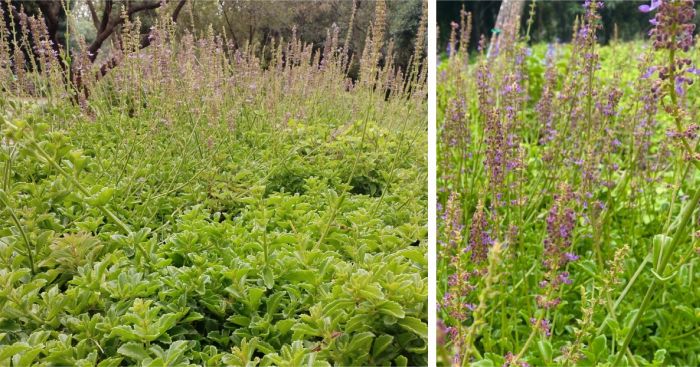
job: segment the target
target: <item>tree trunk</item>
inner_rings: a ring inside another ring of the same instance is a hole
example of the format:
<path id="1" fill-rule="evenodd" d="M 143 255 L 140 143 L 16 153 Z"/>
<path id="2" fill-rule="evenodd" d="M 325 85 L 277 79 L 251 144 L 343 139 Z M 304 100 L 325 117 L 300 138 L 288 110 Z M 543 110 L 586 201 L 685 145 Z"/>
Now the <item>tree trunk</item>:
<path id="1" fill-rule="evenodd" d="M 524 9 L 527 0 L 503 0 L 501 4 L 492 36 L 489 48 L 489 55 L 495 46 L 500 43 L 499 47 L 504 44 L 498 40 L 505 40 L 505 42 L 516 38 L 520 25 L 520 18 Z"/>

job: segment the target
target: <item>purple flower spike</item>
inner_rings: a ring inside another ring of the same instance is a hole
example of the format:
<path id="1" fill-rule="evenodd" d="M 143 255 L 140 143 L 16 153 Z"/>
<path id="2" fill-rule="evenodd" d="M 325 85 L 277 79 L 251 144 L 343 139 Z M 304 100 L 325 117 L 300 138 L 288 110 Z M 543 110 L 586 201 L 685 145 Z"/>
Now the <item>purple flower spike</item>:
<path id="1" fill-rule="evenodd" d="M 651 0 L 651 4 L 649 5 L 644 4 L 644 5 L 639 6 L 639 10 L 642 12 L 647 13 L 652 11 L 659 7 L 662 1 L 663 0 Z"/>

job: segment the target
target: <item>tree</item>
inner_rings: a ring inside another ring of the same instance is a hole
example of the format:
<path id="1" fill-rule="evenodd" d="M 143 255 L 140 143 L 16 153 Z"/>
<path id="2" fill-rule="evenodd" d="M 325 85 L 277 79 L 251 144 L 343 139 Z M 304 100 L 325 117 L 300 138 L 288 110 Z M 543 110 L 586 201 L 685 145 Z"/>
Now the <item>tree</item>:
<path id="1" fill-rule="evenodd" d="M 489 48 L 489 54 L 500 39 L 508 40 L 517 37 L 520 25 L 520 18 L 525 6 L 526 0 L 503 0 L 500 7 L 496 21 L 494 32 Z"/>

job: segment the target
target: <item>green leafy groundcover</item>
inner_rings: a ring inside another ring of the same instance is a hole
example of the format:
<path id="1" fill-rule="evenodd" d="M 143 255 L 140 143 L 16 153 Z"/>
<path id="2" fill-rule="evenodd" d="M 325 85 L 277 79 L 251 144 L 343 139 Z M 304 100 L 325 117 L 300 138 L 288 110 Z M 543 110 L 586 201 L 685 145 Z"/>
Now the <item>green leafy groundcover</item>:
<path id="1" fill-rule="evenodd" d="M 2 121 L 0 215 L 0 365 L 121 366 L 233 365 L 238 366 L 427 365 L 427 226 L 425 105 L 420 94 L 391 98 L 360 86 L 350 92 L 337 75 L 315 64 L 274 71 L 238 65 L 231 83 L 215 87 L 214 63 L 203 58 L 217 53 L 203 50 L 196 64 L 170 57 L 163 69 L 185 65 L 177 78 L 167 78 L 140 65 L 127 64 L 93 87 L 87 107 L 65 99 L 0 98 L 5 113 Z"/>
<path id="2" fill-rule="evenodd" d="M 63 105 L 60 110 L 44 110 L 2 122 L 4 133 L 2 159 L 4 189 L 0 194 L 5 205 L 0 222 L 0 365 L 134 365 L 308 365 L 425 364 L 426 338 L 425 179 L 418 170 L 423 160 L 422 138 L 397 166 L 396 184 L 385 187 L 399 137 L 374 122 L 368 122 L 365 151 L 359 151 L 361 166 L 355 178 L 368 188 L 353 186 L 340 207 L 323 242 L 318 241 L 329 219 L 331 204 L 339 196 L 355 153 L 358 123 L 325 145 L 318 142 L 328 136 L 331 124 L 290 122 L 287 132 L 239 130 L 218 148 L 204 146 L 201 159 L 189 159 L 174 141 L 173 131 L 146 132 L 147 111 L 138 118 L 124 118 L 116 113 L 100 116 L 94 122 L 85 122 L 79 112 Z M 72 118 L 75 125 L 60 129 L 48 119 Z M 148 134 L 149 142 L 132 140 Z M 356 188 L 368 191 L 352 195 Z"/>

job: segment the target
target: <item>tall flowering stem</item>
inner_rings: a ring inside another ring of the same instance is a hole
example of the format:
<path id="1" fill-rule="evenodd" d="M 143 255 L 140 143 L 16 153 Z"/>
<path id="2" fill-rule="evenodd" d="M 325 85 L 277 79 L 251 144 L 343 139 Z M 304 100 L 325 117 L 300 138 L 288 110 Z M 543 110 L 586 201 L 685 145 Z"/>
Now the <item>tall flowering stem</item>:
<path id="1" fill-rule="evenodd" d="M 452 365 L 459 366 L 468 363 L 472 354 L 476 351 L 473 344 L 478 331 L 484 323 L 483 316 L 486 310 L 487 301 L 497 274 L 495 269 L 502 246 L 492 240 L 486 213 L 483 203 L 479 204 L 472 217 L 465 246 L 464 241 L 461 204 L 458 193 L 452 192 L 448 198 L 442 217 L 440 261 L 448 266 L 449 272 L 446 289 L 438 305 L 455 323 L 451 325 L 444 325 L 445 339 L 449 338 L 453 348 Z M 478 285 L 484 285 L 476 295 L 476 290 Z M 478 300 L 478 306 L 471 301 Z"/>
<path id="2" fill-rule="evenodd" d="M 690 125 L 686 131 L 683 125 L 683 114 L 679 104 L 679 98 L 685 94 L 684 85 L 689 85 L 693 83 L 692 77 L 685 74 L 690 74 L 693 69 L 689 58 L 679 57 L 681 52 L 688 52 L 694 43 L 693 32 L 696 26 L 692 22 L 696 13 L 693 0 L 677 0 L 675 1 L 659 1 L 657 15 L 650 21 L 656 26 L 650 32 L 655 50 L 668 50 L 667 64 L 658 69 L 659 77 L 652 90 L 655 95 L 667 95 L 671 101 L 670 105 L 665 106 L 666 111 L 672 114 L 677 131 L 671 135 L 679 139 L 686 153 L 695 166 L 700 169 L 700 158 L 696 156 L 695 152 L 688 141 L 689 137 L 694 136 L 698 125 Z"/>
<path id="3" fill-rule="evenodd" d="M 479 303 L 473 311 L 473 321 L 466 331 L 465 339 L 463 343 L 464 347 L 461 363 L 462 366 L 467 366 L 470 360 L 472 354 L 479 354 L 474 345 L 474 341 L 480 329 L 485 325 L 484 316 L 487 310 L 487 302 L 494 294 L 494 285 L 498 279 L 498 270 L 500 262 L 502 261 L 503 245 L 497 242 L 490 249 L 488 256 L 488 266 L 485 270 L 484 281 L 484 286 L 478 297 Z"/>
<path id="4" fill-rule="evenodd" d="M 578 260 L 579 256 L 572 252 L 573 239 L 577 216 L 574 208 L 576 200 L 574 193 L 568 185 L 562 184 L 548 212 L 546 219 L 546 229 L 547 235 L 544 241 L 544 259 L 542 263 L 545 277 L 539 282 L 541 293 L 535 297 L 540 316 L 530 318 L 532 329 L 528 338 L 518 354 L 510 359 L 517 363 L 527 350 L 537 334 L 541 333 L 547 337 L 551 336 L 551 324 L 544 316 L 549 311 L 555 309 L 561 302 L 560 298 L 554 296 L 563 285 L 568 285 L 572 283 L 569 277 L 569 273 L 565 270 L 567 263 Z"/>

